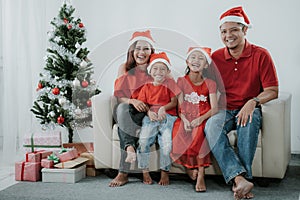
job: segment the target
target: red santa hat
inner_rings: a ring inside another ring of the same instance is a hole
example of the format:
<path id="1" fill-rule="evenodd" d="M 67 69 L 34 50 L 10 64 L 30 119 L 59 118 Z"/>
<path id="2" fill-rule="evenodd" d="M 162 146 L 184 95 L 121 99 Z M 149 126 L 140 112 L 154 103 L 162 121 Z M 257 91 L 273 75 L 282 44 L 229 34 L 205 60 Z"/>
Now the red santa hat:
<path id="1" fill-rule="evenodd" d="M 242 6 L 238 6 L 230 9 L 223 13 L 220 17 L 220 21 L 219 25 L 221 26 L 223 23 L 228 22 L 235 22 L 243 24 L 249 28 L 251 28 L 250 20 L 249 19 L 243 9 Z"/>
<path id="2" fill-rule="evenodd" d="M 150 62 L 147 68 L 148 69 L 148 73 L 150 73 L 152 66 L 156 63 L 161 62 L 165 64 L 168 68 L 169 70 L 171 66 L 169 58 L 168 58 L 166 53 L 164 52 L 160 52 L 162 53 L 155 53 L 151 54 L 150 58 Z"/>
<path id="3" fill-rule="evenodd" d="M 151 35 L 150 30 L 148 30 L 141 32 L 137 31 L 133 33 L 131 38 L 129 42 L 129 46 L 130 46 L 135 42 L 141 40 L 148 42 L 153 48 L 154 44 L 154 41 Z"/>
<path id="4" fill-rule="evenodd" d="M 199 51 L 205 55 L 203 56 L 205 56 L 208 63 L 209 64 L 211 64 L 212 59 L 211 58 L 211 48 L 205 47 L 190 47 L 188 50 L 188 52 L 186 58 L 187 59 L 191 54 L 192 53 L 196 51 Z"/>

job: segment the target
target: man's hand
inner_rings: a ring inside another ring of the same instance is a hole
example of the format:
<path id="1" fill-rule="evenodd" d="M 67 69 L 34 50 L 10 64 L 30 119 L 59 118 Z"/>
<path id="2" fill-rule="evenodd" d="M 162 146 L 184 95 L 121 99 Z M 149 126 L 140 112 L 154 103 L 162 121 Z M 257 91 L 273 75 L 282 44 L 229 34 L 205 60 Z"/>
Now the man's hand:
<path id="1" fill-rule="evenodd" d="M 238 113 L 236 117 L 238 118 L 237 123 L 239 125 L 243 127 L 247 125 L 248 119 L 250 124 L 252 122 L 252 118 L 254 110 L 256 106 L 256 102 L 252 99 L 250 99 L 242 108 L 239 113 Z"/>

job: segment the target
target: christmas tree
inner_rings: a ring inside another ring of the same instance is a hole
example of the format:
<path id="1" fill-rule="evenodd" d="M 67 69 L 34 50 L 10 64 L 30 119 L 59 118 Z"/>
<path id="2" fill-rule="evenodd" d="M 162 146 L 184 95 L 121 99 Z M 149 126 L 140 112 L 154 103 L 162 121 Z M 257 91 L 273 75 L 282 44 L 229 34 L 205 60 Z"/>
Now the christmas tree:
<path id="1" fill-rule="evenodd" d="M 54 128 L 58 125 L 68 129 L 68 134 L 69 142 L 73 142 L 73 132 L 76 127 L 82 128 L 90 126 L 92 118 L 91 103 L 91 97 L 100 92 L 91 76 L 93 72 L 92 62 L 88 59 L 88 49 L 82 46 L 86 39 L 86 30 L 84 25 L 79 18 L 72 17 L 75 10 L 70 4 L 63 3 L 58 16 L 51 21 L 52 29 L 48 32 L 49 40 L 49 45 L 45 59 L 44 71 L 40 75 L 40 79 L 38 83 L 37 90 L 38 95 L 31 110 L 39 120 L 43 129 Z"/>

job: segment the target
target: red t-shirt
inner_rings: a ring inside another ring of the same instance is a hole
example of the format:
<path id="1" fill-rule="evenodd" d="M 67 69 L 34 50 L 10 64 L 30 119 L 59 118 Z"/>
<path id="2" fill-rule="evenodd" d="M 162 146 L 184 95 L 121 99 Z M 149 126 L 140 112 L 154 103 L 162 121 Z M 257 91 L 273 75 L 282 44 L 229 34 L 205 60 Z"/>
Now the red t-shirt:
<path id="1" fill-rule="evenodd" d="M 167 78 L 163 83 L 163 84 L 156 86 L 153 85 L 153 83 L 148 83 L 143 86 L 139 93 L 138 99 L 149 105 L 150 109 L 155 112 L 158 112 L 158 109 L 162 106 L 166 105 L 170 102 L 172 97 L 177 96 L 181 91 L 174 80 L 175 79 Z M 177 115 L 176 107 L 174 108 L 166 111 L 168 114 L 173 115 Z"/>
<path id="2" fill-rule="evenodd" d="M 119 97 L 119 98 L 124 97 L 128 98 L 137 99 L 139 92 L 143 85 L 151 80 L 151 78 L 146 72 L 141 70 L 137 68 L 135 68 L 135 70 L 134 74 L 129 74 L 128 72 L 123 75 L 117 79 L 115 80 L 114 89 L 114 96 Z"/>
<path id="3" fill-rule="evenodd" d="M 212 54 L 212 58 L 218 69 L 219 70 L 223 80 L 225 88 L 227 105 L 226 107 L 230 110 L 239 109 L 250 99 L 257 96 L 258 94 L 262 92 L 264 88 L 272 86 L 278 86 L 278 80 L 275 67 L 269 52 L 265 49 L 252 44 L 246 41 L 245 47 L 242 54 L 239 59 L 233 59 L 229 53 L 227 48 L 222 48 L 216 51 Z"/>

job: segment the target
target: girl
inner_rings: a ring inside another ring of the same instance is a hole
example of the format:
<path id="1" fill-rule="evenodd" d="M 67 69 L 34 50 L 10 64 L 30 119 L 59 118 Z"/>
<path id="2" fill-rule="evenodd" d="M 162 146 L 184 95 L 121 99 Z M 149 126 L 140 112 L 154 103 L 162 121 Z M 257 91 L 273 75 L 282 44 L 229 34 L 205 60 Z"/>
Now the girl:
<path id="1" fill-rule="evenodd" d="M 210 150 L 205 137 L 204 131 L 206 120 L 211 116 L 217 112 L 217 104 L 216 83 L 212 80 L 204 77 L 204 72 L 209 66 L 211 62 L 210 53 L 210 48 L 194 47 L 190 47 L 187 54 L 186 65 L 187 63 L 186 76 L 178 78 L 177 83 L 182 92 L 179 96 L 178 101 L 178 106 L 179 118 L 175 121 L 172 134 L 173 144 L 171 156 L 174 161 L 175 162 L 182 165 L 187 168 L 187 173 L 192 180 L 197 180 L 195 188 L 196 192 L 206 192 L 206 187 L 204 179 L 204 167 L 210 166 Z"/>

